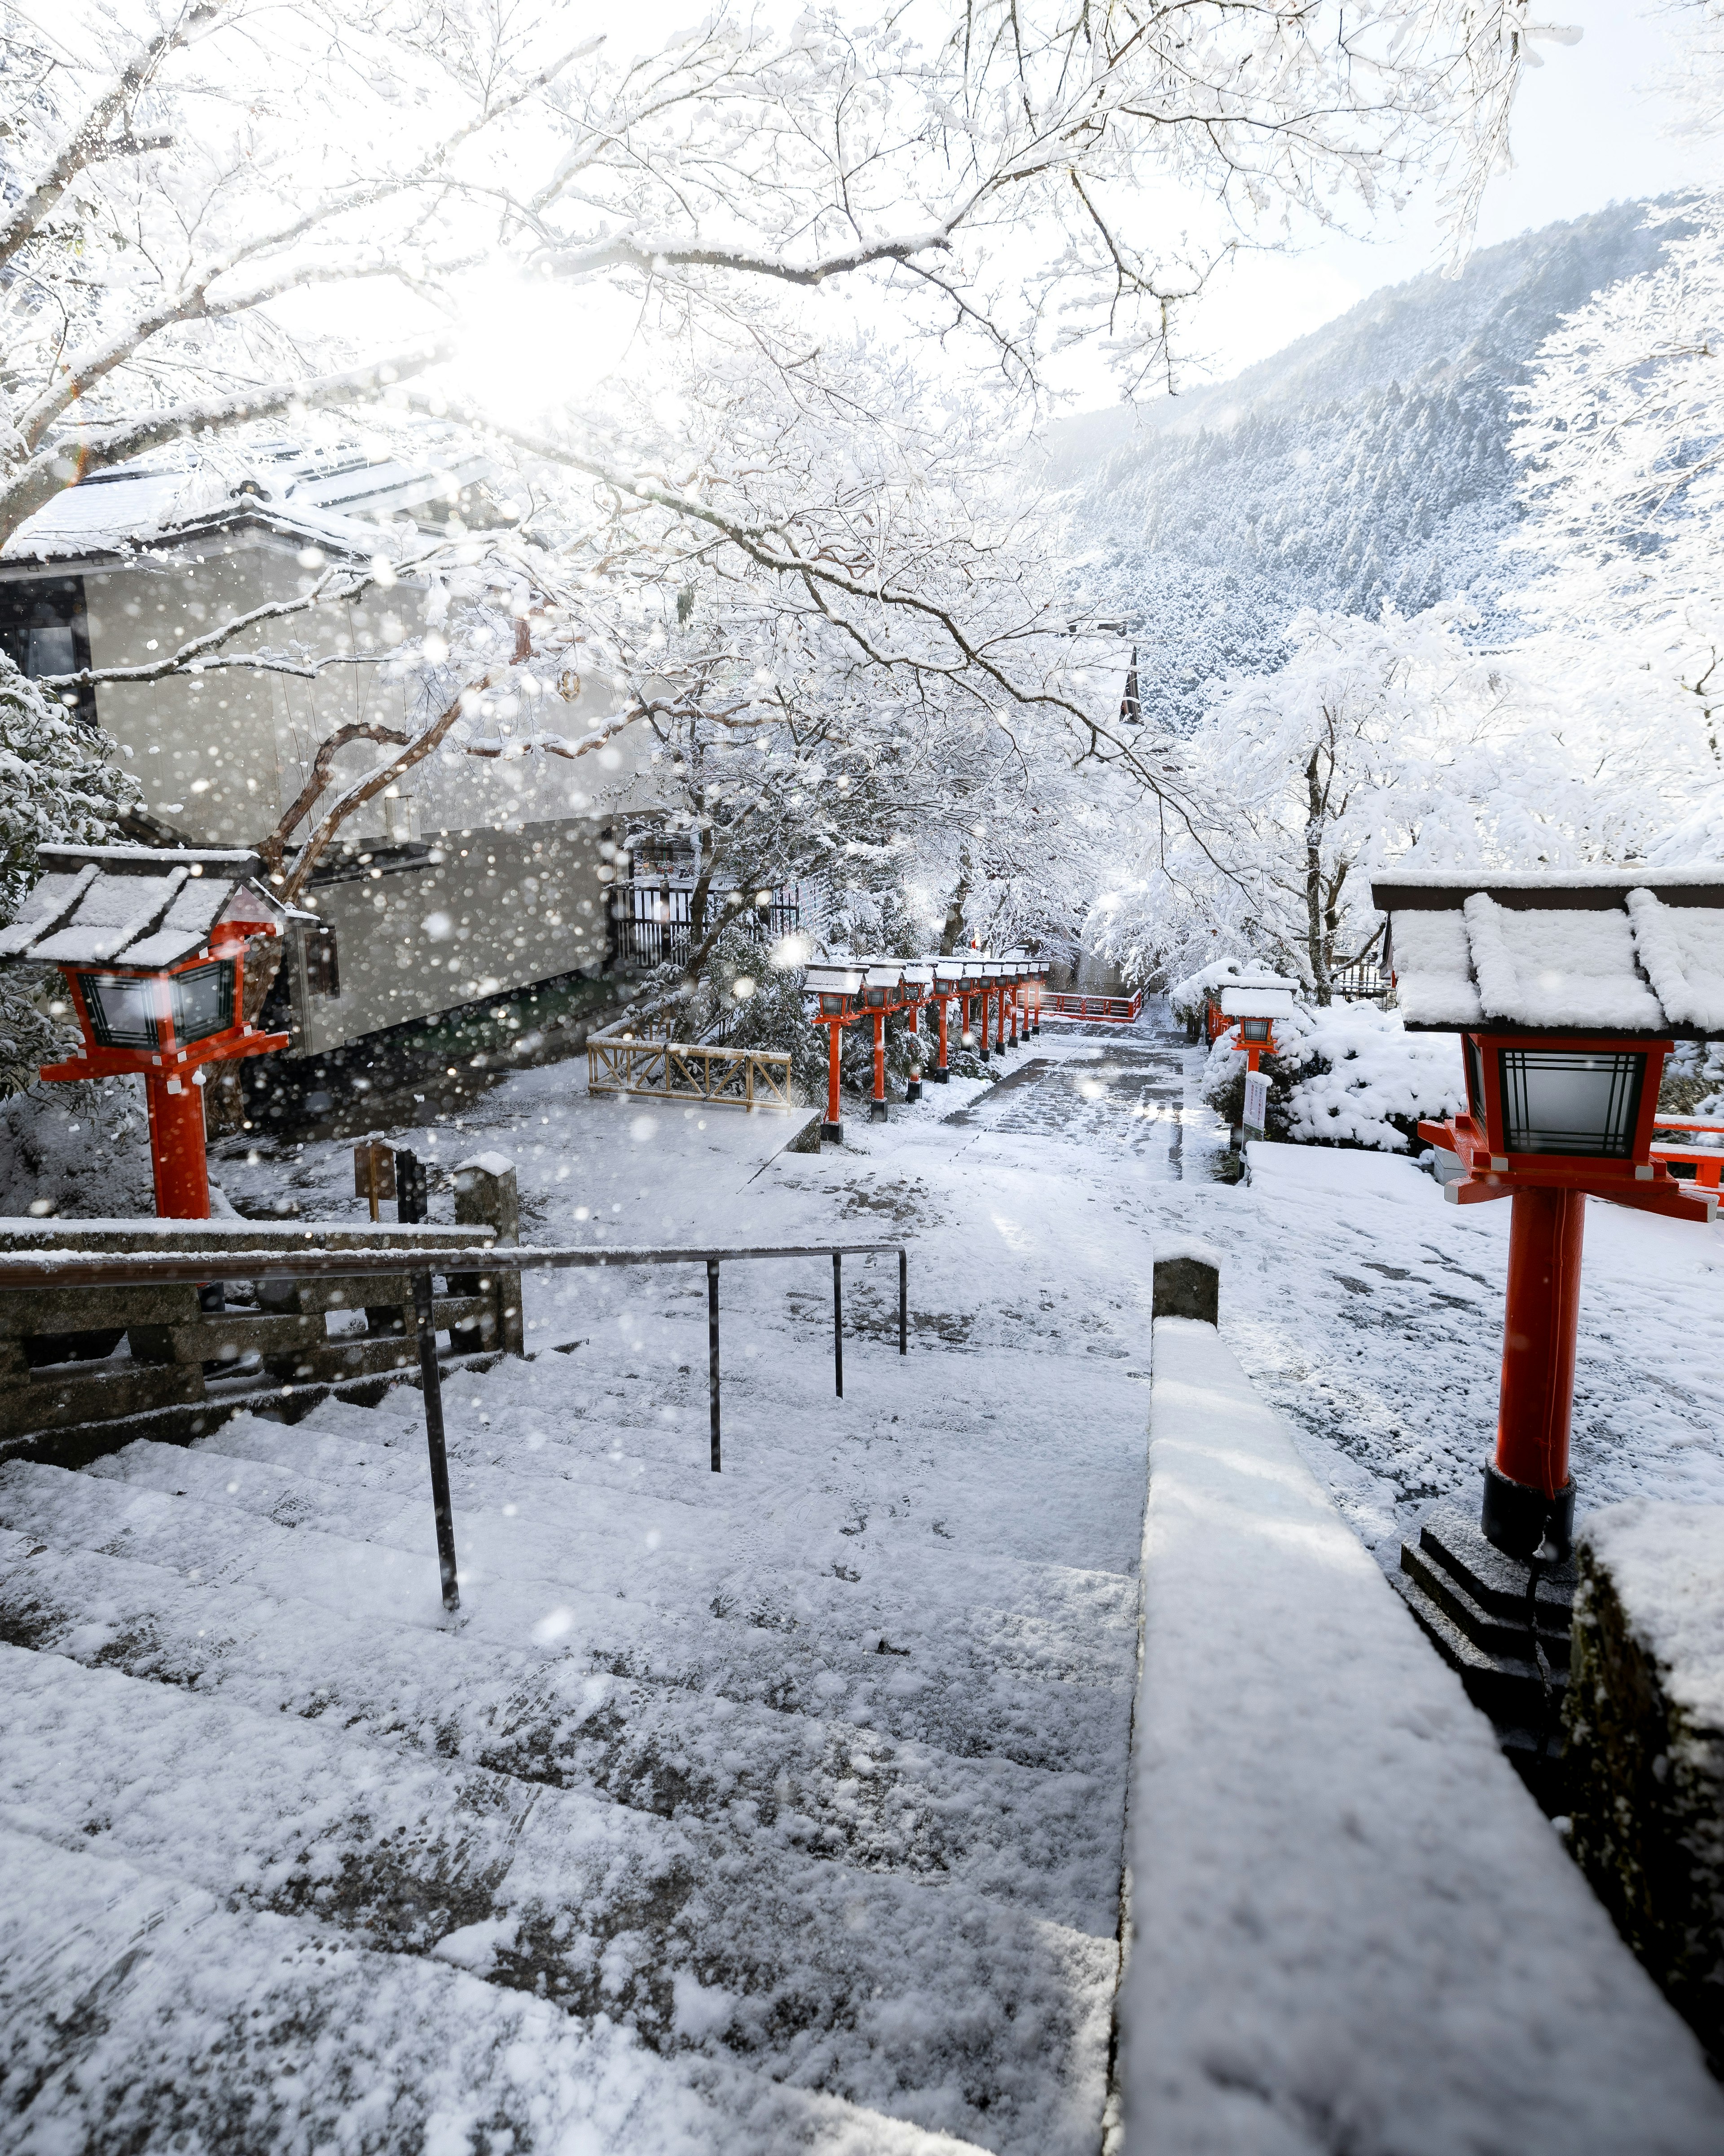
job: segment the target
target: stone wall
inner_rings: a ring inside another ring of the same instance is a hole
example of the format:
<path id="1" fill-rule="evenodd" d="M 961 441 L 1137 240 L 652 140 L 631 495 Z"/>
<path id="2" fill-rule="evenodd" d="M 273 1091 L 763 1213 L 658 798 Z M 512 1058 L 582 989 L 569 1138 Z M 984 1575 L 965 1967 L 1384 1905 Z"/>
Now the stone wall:
<path id="1" fill-rule="evenodd" d="M 1638 1499 L 1604 1509 L 1582 1524 L 1566 1720 L 1573 1851 L 1626 1940 L 1706 2048 L 1716 2070 L 1724 2070 L 1724 1507 L 1658 1505 Z"/>

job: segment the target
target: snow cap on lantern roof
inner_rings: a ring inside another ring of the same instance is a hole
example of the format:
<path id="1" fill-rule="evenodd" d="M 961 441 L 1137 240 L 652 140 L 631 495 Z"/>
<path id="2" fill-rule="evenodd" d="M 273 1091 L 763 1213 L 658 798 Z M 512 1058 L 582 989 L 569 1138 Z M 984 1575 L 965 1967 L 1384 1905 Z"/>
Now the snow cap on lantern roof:
<path id="1" fill-rule="evenodd" d="M 921 987 L 931 986 L 934 976 L 934 968 L 931 963 L 918 961 L 906 963 L 902 968 L 902 976 L 906 982 Z"/>
<path id="2" fill-rule="evenodd" d="M 855 994 L 863 985 L 864 973 L 860 967 L 843 963 L 811 964 L 804 973 L 804 989 L 808 993 Z"/>
<path id="3" fill-rule="evenodd" d="M 278 934 L 291 920 L 316 918 L 276 900 L 259 880 L 264 867 L 259 855 L 244 850 L 42 845 L 37 850 L 44 873 L 28 895 L 15 921 L 0 929 L 0 960 L 163 970 L 191 957 L 203 947 L 218 924 L 239 924 L 262 934 Z"/>
<path id="4" fill-rule="evenodd" d="M 1724 870 L 1705 867 L 1655 870 L 1632 865 L 1580 870 L 1384 875 L 1373 881 L 1373 902 L 1389 917 L 1387 966 L 1393 972 L 1403 1020 L 1412 1029 L 1448 1029 L 1485 1026 L 1557 1032 L 1697 1037 L 1724 1030 Z"/>
<path id="5" fill-rule="evenodd" d="M 1271 1019 L 1292 1016 L 1296 1007 L 1291 988 L 1277 983 L 1263 987 L 1254 983 L 1245 985 L 1229 984 L 1224 987 L 1220 1000 L 1223 1015 L 1229 1018 Z"/>

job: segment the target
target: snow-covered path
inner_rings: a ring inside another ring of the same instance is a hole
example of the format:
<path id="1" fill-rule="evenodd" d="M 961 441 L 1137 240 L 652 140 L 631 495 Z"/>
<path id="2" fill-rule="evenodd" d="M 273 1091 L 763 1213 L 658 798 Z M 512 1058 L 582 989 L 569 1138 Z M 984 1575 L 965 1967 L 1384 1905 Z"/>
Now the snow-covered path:
<path id="1" fill-rule="evenodd" d="M 995 1093 L 960 1085 L 838 1153 L 762 1161 L 783 1127 L 569 1098 L 567 1070 L 530 1073 L 484 1104 L 513 1122 L 454 1135 L 514 1152 L 536 1232 L 672 1241 L 910 1235 L 913 1352 L 895 1354 L 895 1267 L 847 1266 L 846 1399 L 831 1397 L 829 1275 L 822 1268 L 734 1265 L 723 1275 L 726 1472 L 706 1470 L 704 1275 L 566 1273 L 528 1281 L 532 1356 L 446 1388 L 464 1608 L 454 1630 L 440 1620 L 418 1394 L 403 1388 L 374 1411 L 331 1403 L 292 1429 L 245 1416 L 187 1450 L 141 1442 L 83 1474 L 18 1463 L 0 1471 L 0 1620 L 7 1639 L 0 1827 L 13 1840 L 3 1993 L 31 2059 L 11 2134 L 23 2147 L 191 2133 L 231 2148 L 316 2146 L 365 2098 L 362 2147 L 393 2148 L 485 2118 L 541 2147 L 581 2118 L 603 2147 L 894 2149 L 1093 2150 L 1106 2094 L 1143 1488 L 1148 1251 L 1114 1230 L 1122 1193 L 1176 1188 L 1168 1139 L 1183 1063 L 1145 1043 L 1095 1089 L 1105 1045 L 1044 1040 Z M 340 1149 L 295 1162 L 313 1215 L 335 1213 Z"/>
<path id="2" fill-rule="evenodd" d="M 0 2086 L 9 2147 L 162 2145 L 177 2131 L 231 2151 L 429 2146 L 718 2150 L 1092 2152 L 1106 2100 L 1144 1487 L 1150 1255 L 1157 1231 L 1198 1232 L 1224 1252 L 1223 1327 L 1351 1519 L 1386 1559 L 1424 1503 L 1472 1488 L 1492 1423 L 1506 1209 L 1456 1212 L 1409 1161 L 1257 1148 L 1249 1185 L 1228 1183 L 1213 1120 L 1193 1103 L 1197 1055 L 1149 1025 L 1113 1039 L 1048 1029 L 992 1088 L 957 1082 L 818 1157 L 780 1153 L 783 1121 L 587 1100 L 568 1065 L 523 1073 L 415 1144 L 446 1166 L 484 1148 L 516 1160 L 531 1237 L 678 1243 L 908 1239 L 912 1351 L 896 1355 L 895 1266 L 846 1262 L 846 1398 L 832 1397 L 830 1271 L 823 1265 L 731 1265 L 723 1273 L 725 1473 L 707 1471 L 705 1276 L 697 1270 L 529 1276 L 530 1354 L 446 1387 L 464 1613 L 450 1630 L 439 1606 L 418 1395 L 403 1388 L 374 1411 L 331 1403 L 292 1429 L 246 1417 L 185 1451 L 142 1443 L 80 1475 L 18 1463 L 0 1471 L 0 1994 L 23 2070 Z M 1723 1249 L 1716 1234 L 1595 1209 L 1589 1219 L 1577 1462 L 1587 1495 L 1724 1484 L 1724 1399 L 1702 1356 Z M 313 1219 L 354 1209 L 345 1146 L 223 1163 L 223 1185 L 249 1210 L 285 1194 Z"/>

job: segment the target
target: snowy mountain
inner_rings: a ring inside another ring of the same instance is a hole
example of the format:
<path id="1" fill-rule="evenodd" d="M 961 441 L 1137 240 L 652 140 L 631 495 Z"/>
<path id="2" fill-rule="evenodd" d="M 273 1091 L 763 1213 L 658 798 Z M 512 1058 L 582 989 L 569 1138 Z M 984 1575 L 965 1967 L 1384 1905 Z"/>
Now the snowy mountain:
<path id="1" fill-rule="evenodd" d="M 1652 267 L 1671 227 L 1647 229 L 1648 203 L 1632 202 L 1520 237 L 1475 255 L 1458 280 L 1434 272 L 1374 294 L 1340 318 L 1232 379 L 1151 407 L 1114 410 L 1056 424 L 1047 440 L 1049 476 L 1072 491 L 1078 528 L 1090 542 L 1075 574 L 1085 605 L 1124 619 L 1138 648 L 1145 712 L 1183 726 L 1201 709 L 1206 683 L 1230 668 L 1274 668 L 1282 654 L 1281 629 L 1294 612 L 1308 604 L 1374 614 L 1386 598 L 1409 612 L 1447 598 L 1470 597 L 1481 618 L 1470 636 L 1489 645 L 1519 634 L 1520 618 L 1501 603 L 1519 574 L 1500 551 L 1517 516 L 1507 444 L 1512 393 L 1542 340 L 1599 288 Z"/>

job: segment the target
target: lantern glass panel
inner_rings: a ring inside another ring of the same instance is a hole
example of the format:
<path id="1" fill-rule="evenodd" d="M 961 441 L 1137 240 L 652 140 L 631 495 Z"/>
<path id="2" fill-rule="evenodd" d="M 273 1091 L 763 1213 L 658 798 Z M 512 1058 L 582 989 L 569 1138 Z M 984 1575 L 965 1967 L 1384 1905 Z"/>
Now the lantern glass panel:
<path id="1" fill-rule="evenodd" d="M 177 1040 L 187 1043 L 203 1040 L 228 1029 L 233 1024 L 233 965 L 219 962 L 192 968 L 175 977 L 175 1030 Z"/>
<path id="2" fill-rule="evenodd" d="M 157 979 L 85 974 L 81 983 L 95 1039 L 100 1045 L 118 1048 L 155 1048 L 159 1043 L 158 1019 L 162 1009 L 162 983 Z"/>
<path id="3" fill-rule="evenodd" d="M 1244 1040 L 1255 1043 L 1264 1043 L 1269 1040 L 1270 1023 L 1267 1019 L 1246 1019 L 1242 1021 L 1242 1034 Z"/>
<path id="4" fill-rule="evenodd" d="M 846 998 L 840 993 L 822 993 L 818 999 L 820 1010 L 824 1015 L 834 1016 L 843 1014 Z"/>
<path id="5" fill-rule="evenodd" d="M 1554 1153 L 1614 1158 L 1631 1157 L 1645 1063 L 1644 1053 L 1504 1050 L 1500 1051 L 1506 1152 Z"/>

